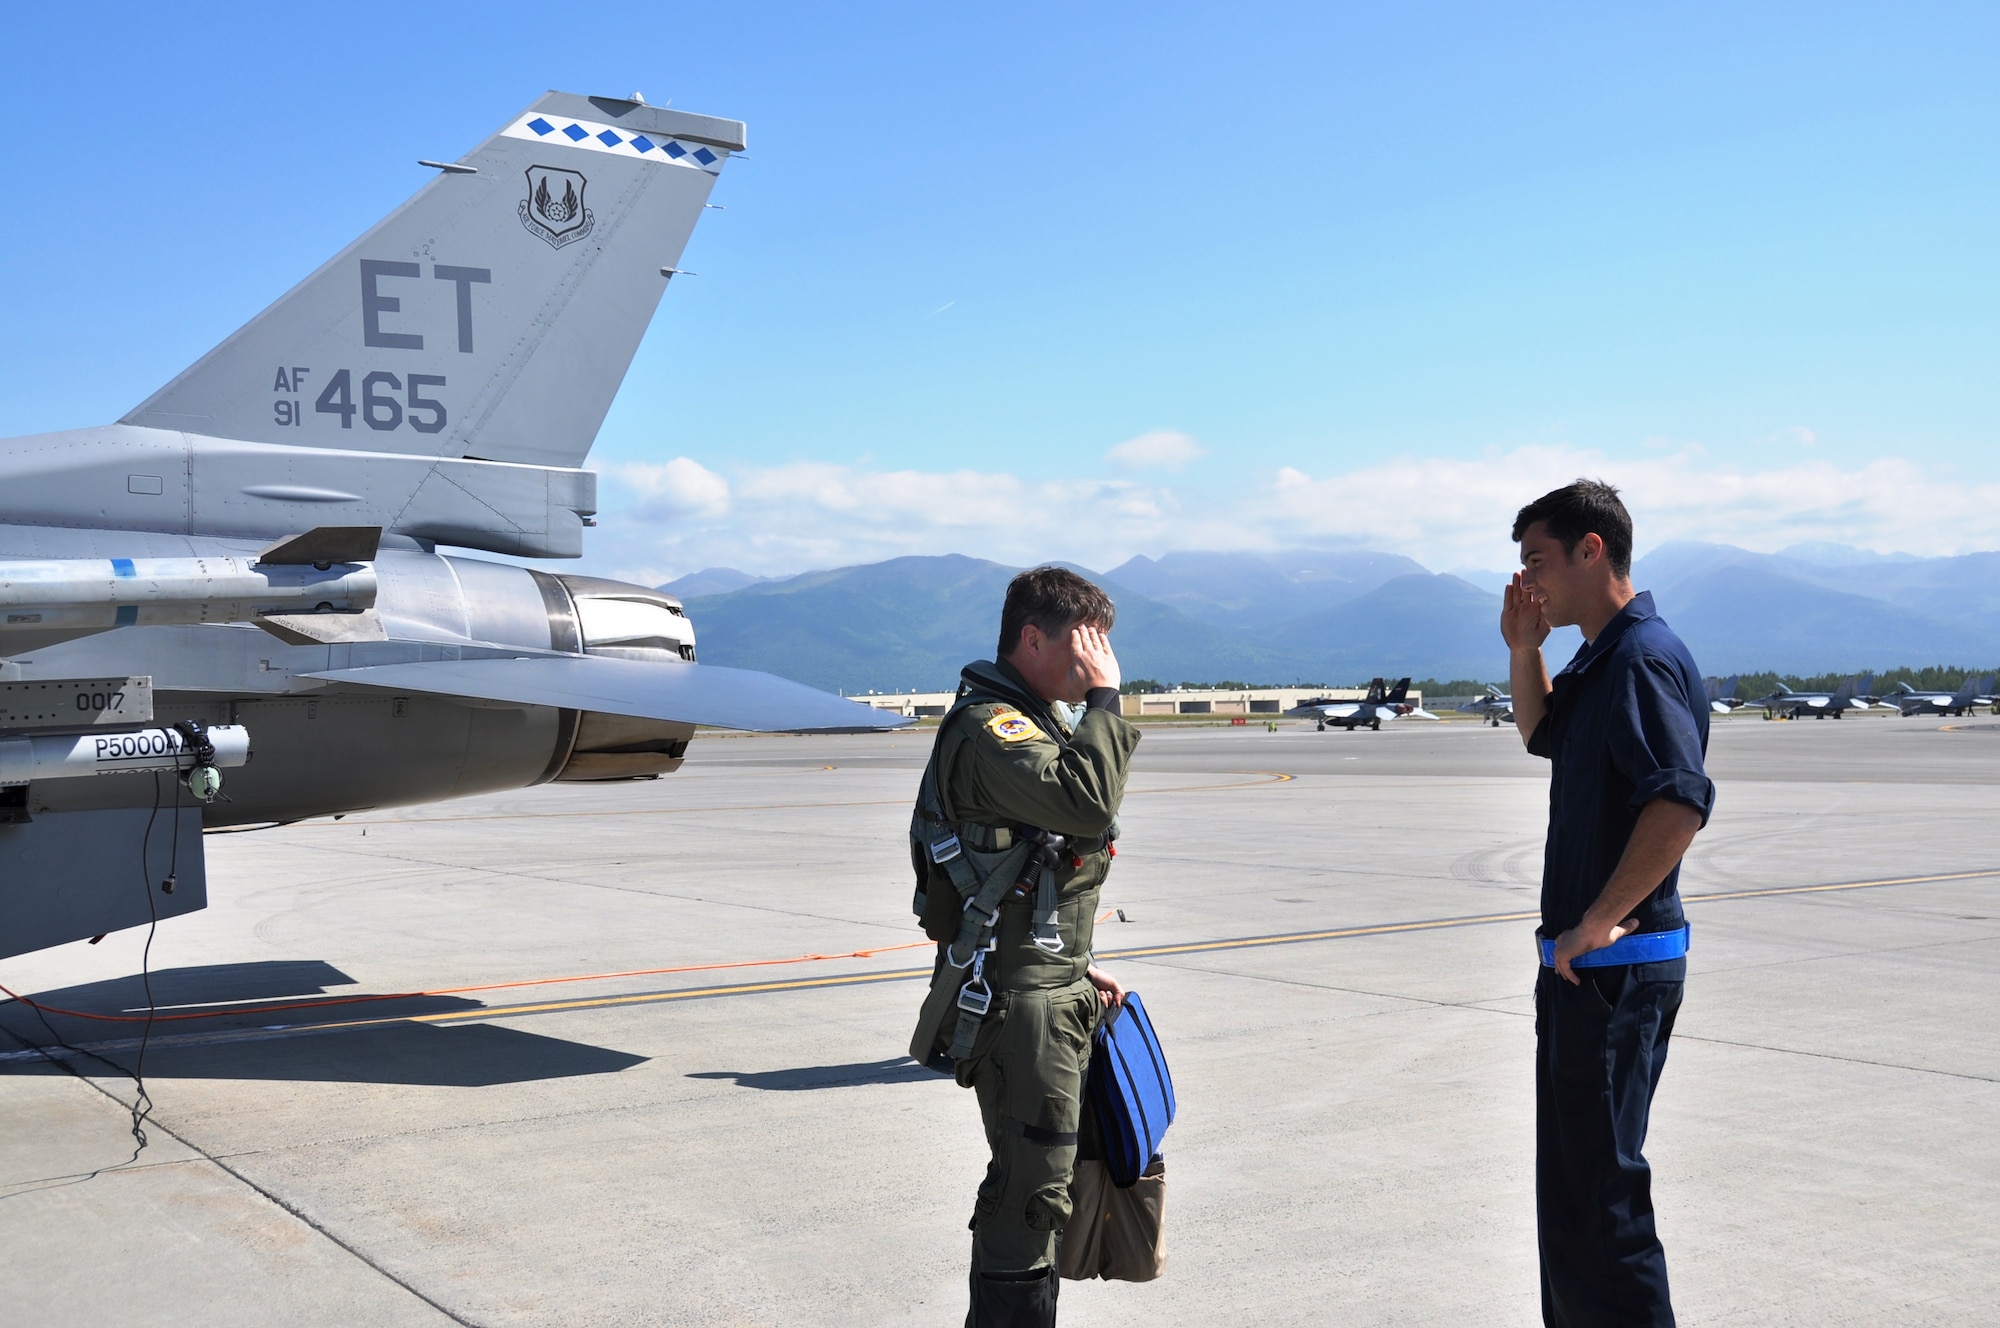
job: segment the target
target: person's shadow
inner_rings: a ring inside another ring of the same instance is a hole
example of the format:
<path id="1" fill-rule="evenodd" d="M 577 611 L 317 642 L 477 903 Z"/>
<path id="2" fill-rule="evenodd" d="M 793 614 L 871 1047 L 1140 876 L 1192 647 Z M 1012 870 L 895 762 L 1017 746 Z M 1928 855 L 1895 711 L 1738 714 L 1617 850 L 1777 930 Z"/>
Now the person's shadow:
<path id="1" fill-rule="evenodd" d="M 739 1086 L 767 1091 L 802 1091 L 876 1084 L 933 1081 L 943 1077 L 906 1056 L 889 1060 L 841 1065 L 816 1066 L 758 1072 L 738 1072 L 722 1071 L 689 1073 L 688 1078 L 706 1080 L 731 1080 Z"/>

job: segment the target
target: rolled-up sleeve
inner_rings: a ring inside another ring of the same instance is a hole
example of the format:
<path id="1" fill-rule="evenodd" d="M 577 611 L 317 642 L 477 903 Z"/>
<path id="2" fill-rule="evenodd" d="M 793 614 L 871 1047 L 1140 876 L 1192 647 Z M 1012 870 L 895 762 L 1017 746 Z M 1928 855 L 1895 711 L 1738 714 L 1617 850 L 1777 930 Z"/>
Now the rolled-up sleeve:
<path id="1" fill-rule="evenodd" d="M 1552 714 L 1545 713 L 1528 738 L 1526 744 L 1526 750 L 1532 755 L 1546 759 L 1552 759 L 1553 747 L 1551 739 L 1552 725 Z"/>
<path id="2" fill-rule="evenodd" d="M 1705 772 L 1700 730 L 1673 667 L 1665 660 L 1642 656 L 1626 668 L 1616 684 L 1611 711 L 1607 716 L 1608 744 L 1613 765 L 1633 786 L 1628 804 L 1635 810 L 1661 797 L 1696 809 L 1705 826 L 1713 808 L 1716 788 Z"/>

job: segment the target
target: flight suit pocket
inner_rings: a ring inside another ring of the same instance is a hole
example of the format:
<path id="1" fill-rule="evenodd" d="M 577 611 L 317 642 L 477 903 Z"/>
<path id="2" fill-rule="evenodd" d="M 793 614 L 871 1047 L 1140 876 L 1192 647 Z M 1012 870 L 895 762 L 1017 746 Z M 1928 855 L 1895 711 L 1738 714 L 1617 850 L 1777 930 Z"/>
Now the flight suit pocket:
<path id="1" fill-rule="evenodd" d="M 1048 1036 L 1052 1046 L 1060 1048 L 1079 1063 L 1087 1061 L 1100 1007 L 1100 998 L 1094 987 L 1050 1001 L 1048 1007 Z"/>
<path id="2" fill-rule="evenodd" d="M 996 996 L 982 1022 L 974 1041 L 971 1055 L 955 1063 L 954 1077 L 960 1087 L 972 1088 L 984 1062 L 1006 1059 L 1001 1053 L 1004 1039 L 1008 1030 L 1010 997 L 1005 992 Z M 948 1046 L 956 1028 L 955 1017 L 939 1037 Z M 1000 1073 L 1005 1074 L 1004 1065 L 999 1065 Z"/>

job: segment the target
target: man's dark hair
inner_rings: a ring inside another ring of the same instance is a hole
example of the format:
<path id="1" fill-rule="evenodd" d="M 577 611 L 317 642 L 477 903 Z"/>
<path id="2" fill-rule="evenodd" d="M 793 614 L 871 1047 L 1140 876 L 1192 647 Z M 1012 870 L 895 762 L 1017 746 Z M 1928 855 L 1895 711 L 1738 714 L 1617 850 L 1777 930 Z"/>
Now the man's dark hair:
<path id="1" fill-rule="evenodd" d="M 1058 635 L 1081 623 L 1109 632 L 1115 621 L 1115 607 L 1104 591 L 1081 576 L 1065 568 L 1045 565 L 1019 574 L 1009 583 L 1003 608 L 997 658 L 1005 658 L 1019 646 L 1023 628 L 1031 623 L 1048 636 Z"/>
<path id="2" fill-rule="evenodd" d="M 1620 578 L 1629 578 L 1633 543 L 1632 519 L 1614 487 L 1602 481 L 1581 478 L 1571 484 L 1552 491 L 1520 509 L 1512 529 L 1512 541 L 1519 543 L 1532 523 L 1544 522 L 1549 535 L 1561 543 L 1567 556 L 1572 558 L 1579 542 L 1586 534 L 1597 534 L 1603 542 L 1611 571 Z"/>

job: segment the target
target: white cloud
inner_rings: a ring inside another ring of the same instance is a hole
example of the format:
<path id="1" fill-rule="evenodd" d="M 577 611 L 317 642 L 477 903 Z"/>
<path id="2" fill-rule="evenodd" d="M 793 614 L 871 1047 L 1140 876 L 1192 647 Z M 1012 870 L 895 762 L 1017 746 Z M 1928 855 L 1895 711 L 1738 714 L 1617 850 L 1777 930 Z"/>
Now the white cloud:
<path id="1" fill-rule="evenodd" d="M 1128 480 L 1031 478 L 1004 472 L 879 470 L 863 465 L 810 462 L 743 468 L 726 478 L 685 457 L 659 466 L 619 465 L 608 473 L 601 528 L 590 537 L 590 566 L 652 583 L 714 564 L 779 574 L 915 554 L 963 553 L 1018 565 L 1059 558 L 1106 570 L 1134 555 L 1179 549 L 1374 548 L 1403 553 L 1432 568 L 1510 567 L 1516 553 L 1506 537 L 1518 506 L 1579 476 L 1601 477 L 1619 486 L 1634 513 L 1641 552 L 1676 539 L 1710 540 L 1766 551 L 1818 540 L 1931 555 L 2000 547 L 2000 483 L 1977 483 L 1897 458 L 1848 467 L 1817 459 L 1755 471 L 1716 462 L 1698 445 L 1616 459 L 1596 450 L 1541 445 L 1473 458 L 1408 458 L 1316 477 L 1295 466 L 1243 477 L 1233 490 Z"/>
<path id="2" fill-rule="evenodd" d="M 1113 446 L 1106 455 L 1108 460 L 1126 469 L 1162 469 L 1176 471 L 1209 454 L 1191 435 L 1169 430 L 1148 432 Z"/>
<path id="3" fill-rule="evenodd" d="M 1688 446 L 1670 454 L 1616 460 L 1599 451 L 1556 447 L 1527 447 L 1474 460 L 1418 459 L 1395 461 L 1300 485 L 1298 473 L 1282 474 L 1270 492 L 1278 526 L 1292 538 L 1333 539 L 1403 552 L 1430 566 L 1511 566 L 1514 552 L 1507 538 L 1515 510 L 1533 497 L 1584 475 L 1618 485 L 1634 516 L 1640 551 L 1674 540 L 1704 540 L 1769 551 L 1802 541 L 1821 540 L 1934 555 L 2000 547 L 2000 484 L 1975 484 L 1893 457 L 1850 468 L 1818 461 L 1754 471 L 1710 462 L 1704 449 Z"/>
<path id="4" fill-rule="evenodd" d="M 641 463 L 623 463 L 611 467 L 611 472 L 644 498 L 642 508 L 648 514 L 668 518 L 686 516 L 721 516 L 730 509 L 730 487 L 724 477 L 683 456 L 663 464 Z"/>

